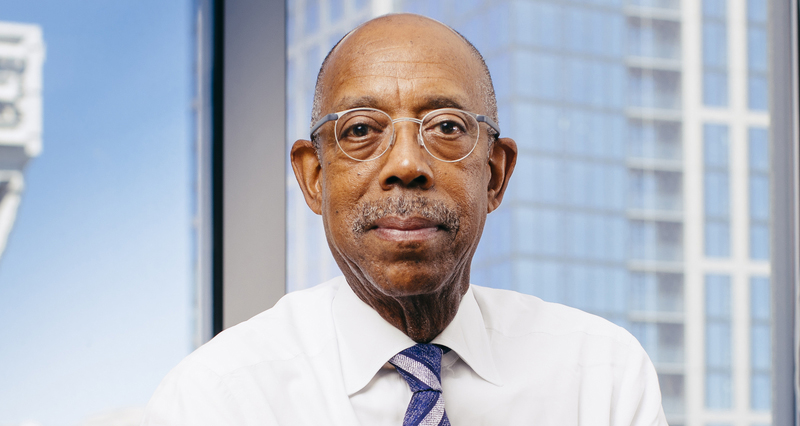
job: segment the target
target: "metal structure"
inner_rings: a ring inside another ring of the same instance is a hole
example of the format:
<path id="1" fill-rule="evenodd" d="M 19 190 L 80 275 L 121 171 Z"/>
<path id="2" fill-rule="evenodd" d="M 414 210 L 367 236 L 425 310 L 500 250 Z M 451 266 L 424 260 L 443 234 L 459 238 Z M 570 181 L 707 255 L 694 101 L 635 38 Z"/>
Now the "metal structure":
<path id="1" fill-rule="evenodd" d="M 42 69 L 45 57 L 45 52 L 41 30 L 38 26 L 34 25 L 0 22 L 0 257 L 4 251 L 8 237 L 14 223 L 24 185 L 23 173 L 30 160 L 39 155 L 42 149 Z"/>

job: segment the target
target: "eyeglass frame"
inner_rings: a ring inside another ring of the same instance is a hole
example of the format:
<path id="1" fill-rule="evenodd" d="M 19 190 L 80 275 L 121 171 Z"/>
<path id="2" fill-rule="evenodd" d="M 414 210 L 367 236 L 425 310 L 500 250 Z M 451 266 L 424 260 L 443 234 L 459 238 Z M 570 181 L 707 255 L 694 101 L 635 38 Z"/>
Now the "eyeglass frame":
<path id="1" fill-rule="evenodd" d="M 313 135 L 326 123 L 333 121 L 335 126 L 341 116 L 353 111 L 365 110 L 376 111 L 385 114 L 391 121 L 393 131 L 392 135 L 392 139 L 386 149 L 380 154 L 372 158 L 363 160 L 355 158 L 348 154 L 341 146 L 338 140 L 338 136 L 334 134 L 335 139 L 340 150 L 349 158 L 355 161 L 364 162 L 375 160 L 385 154 L 394 144 L 396 136 L 396 131 L 393 125 L 398 122 L 409 121 L 419 124 L 419 137 L 418 142 L 431 156 L 439 161 L 450 163 L 461 161 L 467 157 L 474 151 L 477 146 L 477 142 L 480 138 L 480 129 L 475 143 L 470 151 L 461 158 L 454 160 L 443 160 L 435 156 L 427 147 L 422 132 L 422 124 L 428 116 L 437 112 L 444 110 L 452 110 L 461 112 L 471 116 L 479 123 L 483 122 L 495 131 L 495 138 L 499 137 L 500 133 L 500 128 L 492 119 L 487 116 L 455 108 L 439 108 L 428 112 L 420 119 L 409 117 L 392 118 L 392 116 L 380 109 L 368 107 L 358 107 L 328 114 L 316 122 L 310 129 L 310 136 L 313 141 Z"/>

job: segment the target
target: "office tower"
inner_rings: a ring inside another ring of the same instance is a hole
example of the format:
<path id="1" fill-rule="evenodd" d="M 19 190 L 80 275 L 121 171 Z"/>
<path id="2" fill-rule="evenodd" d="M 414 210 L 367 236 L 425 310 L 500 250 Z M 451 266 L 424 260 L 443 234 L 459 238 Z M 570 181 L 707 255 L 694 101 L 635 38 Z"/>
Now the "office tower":
<path id="1" fill-rule="evenodd" d="M 634 0 L 396 1 L 294 0 L 289 2 L 288 143 L 307 136 L 315 76 L 325 54 L 347 29 L 389 10 L 420 13 L 453 26 L 481 50 L 493 76 L 503 134 L 516 140 L 520 149 L 517 167 L 500 210 L 489 215 L 481 243 L 473 261 L 472 283 L 515 290 L 596 313 L 632 331 L 650 355 L 659 375 L 665 412 L 671 426 L 757 425 L 770 424 L 769 215 L 766 0 Z M 321 221 L 310 212 L 289 175 L 288 291 L 311 286 L 337 273 L 322 232 Z"/>
<path id="2" fill-rule="evenodd" d="M 41 30 L 38 26 L 4 22 L 0 22 L 0 257 L 4 251 L 8 237 L 14 223 L 24 185 L 24 170 L 29 161 L 41 152 L 42 116 L 42 69 L 44 58 L 44 47 Z"/>

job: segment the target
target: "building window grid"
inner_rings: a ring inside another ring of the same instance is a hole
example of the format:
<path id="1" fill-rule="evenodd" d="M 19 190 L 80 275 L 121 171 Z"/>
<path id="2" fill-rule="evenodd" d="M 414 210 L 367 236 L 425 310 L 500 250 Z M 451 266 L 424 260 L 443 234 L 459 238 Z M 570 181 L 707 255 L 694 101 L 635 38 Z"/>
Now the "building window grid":
<path id="1" fill-rule="evenodd" d="M 681 89 L 681 72 L 670 69 L 662 69 L 645 64 L 652 60 L 678 60 L 680 56 L 680 23 L 669 20 L 643 18 L 632 15 L 627 17 L 627 52 L 629 61 L 627 75 L 627 108 L 648 110 L 657 109 L 678 110 L 682 108 Z M 680 262 L 683 258 L 681 224 L 669 221 L 653 220 L 651 216 L 666 212 L 676 212 L 682 210 L 682 174 L 678 171 L 656 171 L 646 168 L 642 168 L 630 167 L 628 206 L 636 214 L 645 214 L 641 219 L 629 220 L 629 258 L 638 260 Z M 680 159 L 680 141 L 668 136 L 667 127 L 661 120 L 638 121 L 629 119 L 629 155 L 640 158 Z M 670 2 L 646 2 L 639 5 L 649 7 L 670 7 Z"/>
<path id="2" fill-rule="evenodd" d="M 625 174 L 624 121 L 622 114 L 626 100 L 622 97 L 625 74 L 620 62 L 624 23 L 619 9 L 575 7 L 554 2 L 526 2 L 512 4 L 513 14 L 509 25 L 497 30 L 510 33 L 502 38 L 517 45 L 513 55 L 503 54 L 507 47 L 502 45 L 482 46 L 483 39 L 470 37 L 469 31 L 463 32 L 486 56 L 490 64 L 505 64 L 499 68 L 508 78 L 494 74 L 500 110 L 509 109 L 502 128 L 510 134 L 538 134 L 536 138 L 518 140 L 520 151 L 519 163 L 530 163 L 529 167 L 519 167 L 521 181 L 535 183 L 510 189 L 505 207 L 516 210 L 513 221 L 524 221 L 523 233 L 511 237 L 520 256 L 514 265 L 505 262 L 499 271 L 489 266 L 497 263 L 497 254 L 479 247 L 473 272 L 481 277 L 487 268 L 512 277 L 514 289 L 550 300 L 581 307 L 623 324 L 627 305 L 622 296 L 617 303 L 607 303 L 607 297 L 585 299 L 586 294 L 594 292 L 593 288 L 584 289 L 588 283 L 608 283 L 608 292 L 602 291 L 602 295 L 625 295 Z M 558 23 L 587 32 L 586 25 L 602 33 L 615 33 L 611 47 L 597 43 L 575 43 L 571 33 L 554 26 L 552 31 L 538 31 Z M 577 244 L 557 238 L 557 231 L 571 229 L 572 225 L 583 230 L 586 242 Z M 549 85 L 530 84 L 532 72 L 538 81 L 556 81 Z M 516 87 L 514 94 L 504 89 L 506 79 Z M 444 21 L 462 32 L 462 26 L 455 25 L 455 17 Z M 535 127 L 533 132 L 516 130 L 524 124 L 526 128 Z M 501 228 L 502 224 L 492 221 L 486 227 Z M 585 84 L 585 90 L 573 89 Z M 547 223 L 553 226 L 530 226 Z M 608 194 L 609 186 L 616 189 Z"/>
<path id="3" fill-rule="evenodd" d="M 520 140 L 520 164 L 528 162 L 530 167 L 518 167 L 521 181 L 536 183 L 536 187 L 524 186 L 518 191 L 511 189 L 506 206 L 516 209 L 513 221 L 528 224 L 518 228 L 527 231 L 513 237 L 515 250 L 523 254 L 512 262 L 499 262 L 496 252 L 479 248 L 473 270 L 475 277 L 507 277 L 516 290 L 580 308 L 602 316 L 621 326 L 630 328 L 627 318 L 627 271 L 625 267 L 625 183 L 626 178 L 623 109 L 626 104 L 624 96 L 625 67 L 618 61 L 622 53 L 621 44 L 603 51 L 570 42 L 569 36 L 558 31 L 547 32 L 539 38 L 523 32 L 562 19 L 566 25 L 586 17 L 587 26 L 603 21 L 594 16 L 604 11 L 592 8 L 591 13 L 553 3 L 514 3 L 519 10 L 514 14 L 517 31 L 510 36 L 525 47 L 518 47 L 514 55 L 503 54 L 503 46 L 495 45 L 482 48 L 480 38 L 475 45 L 485 53 L 489 64 L 501 63 L 500 71 L 509 77 L 505 79 L 493 70 L 500 111 L 508 105 L 512 113 L 503 126 L 511 134 L 526 134 L 532 132 L 517 130 L 517 123 L 533 126 L 538 137 L 528 142 Z M 607 14 L 607 30 L 619 36 L 611 38 L 622 40 L 624 20 Z M 558 240 L 556 230 L 578 230 L 586 238 L 580 243 Z M 531 71 L 544 74 L 540 80 L 553 80 L 557 82 L 549 87 L 529 85 Z M 539 19 L 519 25 L 527 9 L 539 11 L 531 19 Z M 509 79 L 517 89 L 513 94 L 503 88 Z M 549 12 L 555 13 L 550 19 L 541 19 Z M 561 75 L 557 69 L 567 69 L 566 75 Z M 548 227 L 530 225 L 555 223 Z M 607 193 L 609 187 L 617 188 L 612 194 Z M 504 226 L 495 222 L 492 229 Z M 563 179 L 549 181 L 562 175 Z M 605 88 L 602 94 L 596 88 Z"/>
<path id="4" fill-rule="evenodd" d="M 483 233 L 485 240 L 477 252 L 473 264 L 473 276 L 485 277 L 498 284 L 497 276 L 506 277 L 504 285 L 545 299 L 582 307 L 619 323 L 624 323 L 626 285 L 624 256 L 625 170 L 623 99 L 624 68 L 617 59 L 622 55 L 621 45 L 610 49 L 595 42 L 596 50 L 591 44 L 571 43 L 569 35 L 557 30 L 544 32 L 538 36 L 523 34 L 525 30 L 553 24 L 555 20 L 570 26 L 580 21 L 594 28 L 600 25 L 605 32 L 618 33 L 621 41 L 624 22 L 608 14 L 608 8 L 588 8 L 542 2 L 532 3 L 516 3 L 506 8 L 493 4 L 491 11 L 512 21 L 534 10 L 540 11 L 525 26 L 505 25 L 497 29 L 504 41 L 484 46 L 491 37 L 481 37 L 471 32 L 468 13 L 442 16 L 442 21 L 458 29 L 481 50 L 492 69 L 498 101 L 498 109 L 513 111 L 504 119 L 503 130 L 510 134 L 529 134 L 516 131 L 517 123 L 535 126 L 538 137 L 528 141 L 519 139 L 520 163 L 533 162 L 529 167 L 517 167 L 519 173 L 532 172 L 531 176 L 521 176 L 518 180 L 539 183 L 534 187 L 510 188 L 506 204 L 490 218 L 487 228 L 502 230 L 504 221 L 493 220 L 506 211 L 515 213 L 511 220 L 529 223 L 556 223 L 555 227 L 524 227 L 527 237 L 511 235 L 514 262 L 500 262 L 498 254 L 511 248 L 494 251 L 490 232 Z M 556 72 L 563 66 L 571 72 L 562 78 L 577 82 L 594 81 L 587 91 L 567 90 L 567 80 L 547 87 L 536 88 L 529 84 L 531 70 L 547 74 L 541 78 L 553 80 L 563 77 Z M 562 222 L 584 224 L 588 244 L 573 244 L 552 238 L 552 230 L 563 229 Z M 601 295 L 618 295 L 613 303 L 606 303 L 608 297 L 593 298 L 586 303 L 583 287 L 589 282 L 607 282 L 610 287 Z M 413 10 L 437 18 L 430 5 L 414 1 Z M 521 44 L 511 56 L 507 52 L 512 39 Z M 504 89 L 510 80 L 517 89 L 513 94 Z M 596 266 L 566 272 L 590 262 Z M 603 195 L 608 187 L 620 188 L 612 194 Z M 549 182 L 562 172 L 564 181 Z M 408 11 L 413 2 L 404 2 L 402 9 Z M 554 19 L 542 19 L 550 11 Z M 614 81 L 611 88 L 602 81 Z M 603 94 L 594 89 L 606 87 Z"/>

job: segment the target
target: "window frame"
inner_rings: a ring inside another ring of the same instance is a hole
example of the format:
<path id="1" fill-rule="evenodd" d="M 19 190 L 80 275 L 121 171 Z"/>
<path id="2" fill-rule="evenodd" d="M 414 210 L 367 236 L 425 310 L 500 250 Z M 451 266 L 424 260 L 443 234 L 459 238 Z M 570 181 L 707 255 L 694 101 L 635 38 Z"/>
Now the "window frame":
<path id="1" fill-rule="evenodd" d="M 770 59 L 771 63 L 770 94 L 771 119 L 770 124 L 772 154 L 771 159 L 772 254 L 771 263 L 772 288 L 773 362 L 773 394 L 772 407 L 773 425 L 798 425 L 797 396 L 797 367 L 798 357 L 797 320 L 798 270 L 800 266 L 798 246 L 798 188 L 800 181 L 798 162 L 798 61 L 798 0 L 769 2 Z"/>
<path id="2" fill-rule="evenodd" d="M 218 333 L 271 307 L 285 294 L 286 270 L 286 107 L 286 5 L 284 0 L 253 1 L 241 0 L 195 0 L 196 83 L 195 92 L 195 179 L 196 189 L 195 226 L 196 344 L 200 345 Z"/>
<path id="3" fill-rule="evenodd" d="M 199 344 L 228 327 L 272 306 L 285 292 L 286 263 L 285 194 L 286 183 L 285 112 L 286 3 L 282 0 L 251 1 L 243 0 L 194 0 L 199 23 L 204 20 L 212 25 L 197 25 L 197 53 L 205 52 L 212 58 L 197 62 L 196 130 L 197 178 L 196 262 Z M 798 425 L 797 397 L 798 369 L 797 307 L 799 259 L 798 190 L 800 186 L 798 131 L 798 1 L 769 1 L 771 141 L 772 272 L 773 376 L 773 425 Z M 270 135 L 269 141 L 262 141 L 263 135 Z"/>

